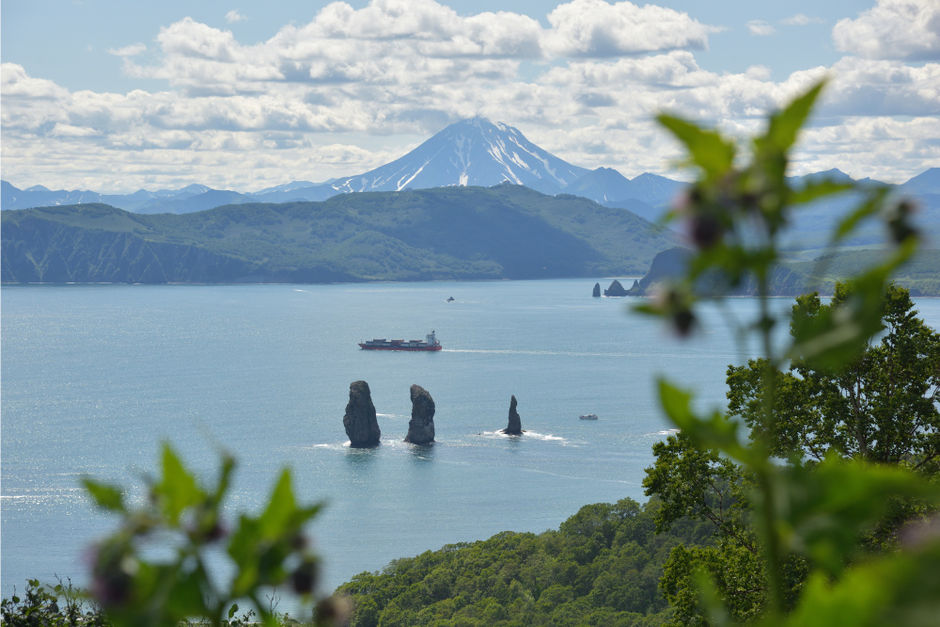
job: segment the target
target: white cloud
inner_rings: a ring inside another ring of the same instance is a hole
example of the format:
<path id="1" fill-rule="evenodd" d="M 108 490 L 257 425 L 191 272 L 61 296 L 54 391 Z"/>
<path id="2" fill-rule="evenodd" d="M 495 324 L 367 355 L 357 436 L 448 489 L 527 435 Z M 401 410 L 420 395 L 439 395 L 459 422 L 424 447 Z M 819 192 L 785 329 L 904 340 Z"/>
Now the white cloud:
<path id="1" fill-rule="evenodd" d="M 833 79 L 823 99 L 823 113 L 854 117 L 875 116 L 916 116 L 940 118 L 940 63 L 927 63 L 919 67 L 905 65 L 897 61 L 869 60 L 847 57 L 834 64 L 831 70 Z"/>
<path id="2" fill-rule="evenodd" d="M 706 45 L 711 28 L 671 9 L 595 0 L 576 0 L 556 7 L 544 27 L 530 17 L 513 13 L 461 15 L 434 1 L 375 0 L 359 10 L 339 1 L 326 6 L 307 24 L 285 26 L 267 41 L 243 45 L 232 32 L 186 18 L 160 29 L 152 65 L 143 65 L 132 46 L 120 50 L 128 73 L 165 82 L 165 88 L 124 93 L 70 91 L 8 62 L 2 65 L 3 176 L 15 180 L 89 187 L 109 191 L 197 182 L 249 191 L 295 179 L 320 180 L 362 172 L 397 157 L 453 120 L 479 115 L 516 125 L 534 142 L 579 166 L 613 166 L 629 177 L 647 171 L 666 173 L 679 150 L 653 121 L 653 114 L 666 109 L 742 136 L 758 129 L 767 110 L 778 107 L 827 73 L 833 76 L 807 137 L 814 138 L 801 153 L 798 167 L 834 166 L 861 176 L 904 172 L 909 177 L 936 162 L 940 93 L 940 64 L 844 58 L 829 68 L 811 68 L 777 81 L 766 67 L 754 66 L 737 73 L 720 73 L 701 68 L 692 49 Z M 832 163 L 826 163 L 826 141 L 833 142 Z M 842 137 L 833 129 L 848 128 Z M 852 154 L 862 155 L 853 167 Z"/>
<path id="3" fill-rule="evenodd" d="M 833 40 L 839 50 L 866 58 L 883 59 L 940 60 L 940 4 L 935 0 L 878 0 L 877 5 L 854 19 L 841 19 L 833 29 Z"/>
<path id="4" fill-rule="evenodd" d="M 243 21 L 247 18 L 236 9 L 234 9 L 227 12 L 225 16 L 226 22 L 231 24 Z"/>
<path id="5" fill-rule="evenodd" d="M 768 36 L 775 33 L 775 28 L 765 20 L 752 20 L 747 22 L 746 26 L 751 34 L 757 36 Z"/>
<path id="6" fill-rule="evenodd" d="M 782 24 L 792 26 L 805 26 L 811 24 L 823 23 L 822 19 L 818 17 L 811 17 L 801 13 L 799 13 L 784 19 L 780 21 Z"/>
<path id="7" fill-rule="evenodd" d="M 66 94 L 67 90 L 59 86 L 52 81 L 30 77 L 21 65 L 10 63 L 3 63 L 0 67 L 0 90 L 8 105 L 11 98 L 37 99 L 54 99 L 59 98 Z"/>
<path id="8" fill-rule="evenodd" d="M 554 54 L 562 56 L 611 57 L 683 48 L 702 49 L 707 48 L 708 34 L 716 29 L 700 23 L 685 13 L 654 5 L 638 6 L 630 2 L 621 2 L 610 4 L 603 0 L 574 0 L 558 6 L 547 16 L 552 28 L 546 35 L 546 45 Z"/>
<path id="9" fill-rule="evenodd" d="M 113 49 L 108 49 L 108 53 L 120 57 L 129 57 L 136 56 L 146 51 L 147 48 L 145 44 L 141 43 L 135 43 L 121 48 Z"/>

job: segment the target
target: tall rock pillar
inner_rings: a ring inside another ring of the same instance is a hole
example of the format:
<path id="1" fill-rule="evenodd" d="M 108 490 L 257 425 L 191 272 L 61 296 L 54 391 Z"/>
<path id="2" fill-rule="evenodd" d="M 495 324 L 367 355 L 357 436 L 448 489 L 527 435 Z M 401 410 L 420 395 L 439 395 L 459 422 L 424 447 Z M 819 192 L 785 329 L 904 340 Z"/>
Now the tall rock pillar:
<path id="1" fill-rule="evenodd" d="M 409 428 L 405 441 L 414 444 L 429 444 L 434 442 L 435 431 L 433 419 L 435 411 L 435 405 L 431 396 L 425 389 L 418 385 L 411 385 L 410 394 L 412 405 L 412 417 L 409 423 Z"/>
<path id="2" fill-rule="evenodd" d="M 350 384 L 349 399 L 343 421 L 344 426 L 352 447 L 361 448 L 374 447 L 379 444 L 381 434 L 376 417 L 376 411 L 371 398 L 371 393 L 367 382 L 359 380 Z"/>

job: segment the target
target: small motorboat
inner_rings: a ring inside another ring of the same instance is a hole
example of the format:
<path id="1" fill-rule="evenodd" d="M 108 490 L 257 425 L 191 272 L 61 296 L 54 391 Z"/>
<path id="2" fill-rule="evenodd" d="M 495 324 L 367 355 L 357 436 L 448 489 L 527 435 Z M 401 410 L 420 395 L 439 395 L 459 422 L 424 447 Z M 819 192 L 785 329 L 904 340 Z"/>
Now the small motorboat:
<path id="1" fill-rule="evenodd" d="M 579 416 L 580 421 L 581 420 L 598 420 L 598 416 L 596 414 L 590 413 L 592 414 L 586 414 Z"/>

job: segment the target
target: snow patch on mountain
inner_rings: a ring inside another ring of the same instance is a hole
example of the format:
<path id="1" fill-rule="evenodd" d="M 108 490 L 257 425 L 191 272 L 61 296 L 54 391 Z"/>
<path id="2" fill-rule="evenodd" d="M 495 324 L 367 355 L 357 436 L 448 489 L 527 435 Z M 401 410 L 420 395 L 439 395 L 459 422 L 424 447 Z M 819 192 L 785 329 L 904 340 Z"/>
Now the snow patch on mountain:
<path id="1" fill-rule="evenodd" d="M 528 141 L 520 131 L 503 123 L 495 124 L 484 118 L 477 117 L 452 124 L 430 138 L 411 152 L 390 163 L 360 175 L 335 181 L 332 186 L 336 192 L 370 191 L 391 191 L 449 186 L 491 186 L 506 182 L 527 186 L 546 193 L 559 193 L 569 183 L 581 177 L 587 170 L 572 165 L 548 153 Z"/>

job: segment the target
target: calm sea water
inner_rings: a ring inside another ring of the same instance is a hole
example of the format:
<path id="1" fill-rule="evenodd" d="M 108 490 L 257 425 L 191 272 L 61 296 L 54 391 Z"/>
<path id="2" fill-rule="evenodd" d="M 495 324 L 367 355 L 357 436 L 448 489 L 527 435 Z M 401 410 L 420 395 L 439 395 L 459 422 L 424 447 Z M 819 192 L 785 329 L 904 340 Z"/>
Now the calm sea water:
<path id="1" fill-rule="evenodd" d="M 171 441 L 188 463 L 208 479 L 215 475 L 220 448 L 233 452 L 239 460 L 231 509 L 258 509 L 281 467 L 291 466 L 299 498 L 328 505 L 310 529 L 325 563 L 325 591 L 364 570 L 379 570 L 391 560 L 455 542 L 482 539 L 502 530 L 541 531 L 555 527 L 584 504 L 630 497 L 642 500 L 643 469 L 651 463 L 651 446 L 669 430 L 652 393 L 655 375 L 662 373 L 698 390 L 703 406 L 723 403 L 725 367 L 745 360 L 748 349 L 736 345 L 716 310 L 706 315 L 706 331 L 691 341 L 677 341 L 656 321 L 629 312 L 627 300 L 590 298 L 593 280 L 554 281 L 303 286 L 54 286 L 2 287 L 2 595 L 30 577 L 51 581 L 56 574 L 84 584 L 88 547 L 115 525 L 113 519 L 92 510 L 77 482 L 84 473 L 140 489 L 140 476 L 156 470 L 160 442 Z M 368 381 L 382 428 L 382 446 L 372 450 L 349 449 L 342 422 L 350 381 Z M 435 398 L 437 444 L 418 448 L 403 442 L 410 416 L 409 386 L 416 382 Z M 361 352 L 356 342 L 373 337 L 421 338 L 433 328 L 445 347 L 441 353 Z M 512 394 L 517 395 L 525 436 L 516 439 L 501 435 Z M 940 300 L 919 300 L 920 313 L 936 328 L 940 319 Z M 755 306 L 749 299 L 729 303 L 729 312 L 742 317 Z M 584 413 L 598 414 L 598 422 L 578 420 Z"/>

